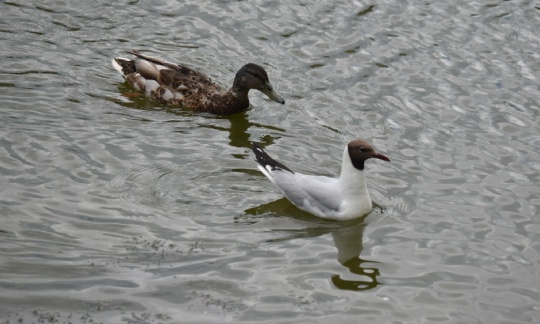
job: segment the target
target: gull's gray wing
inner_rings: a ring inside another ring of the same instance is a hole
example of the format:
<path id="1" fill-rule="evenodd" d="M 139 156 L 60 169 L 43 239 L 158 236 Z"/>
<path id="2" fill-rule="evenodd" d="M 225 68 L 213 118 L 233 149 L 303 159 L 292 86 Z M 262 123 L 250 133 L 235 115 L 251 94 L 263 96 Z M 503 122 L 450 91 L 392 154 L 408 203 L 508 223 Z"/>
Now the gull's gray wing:
<path id="1" fill-rule="evenodd" d="M 329 215 L 338 213 L 342 200 L 341 193 L 337 184 L 337 179 L 321 176 L 311 176 L 297 173 L 293 174 L 281 171 L 274 171 L 272 175 L 276 185 L 293 204 L 302 209 L 316 215 Z"/>

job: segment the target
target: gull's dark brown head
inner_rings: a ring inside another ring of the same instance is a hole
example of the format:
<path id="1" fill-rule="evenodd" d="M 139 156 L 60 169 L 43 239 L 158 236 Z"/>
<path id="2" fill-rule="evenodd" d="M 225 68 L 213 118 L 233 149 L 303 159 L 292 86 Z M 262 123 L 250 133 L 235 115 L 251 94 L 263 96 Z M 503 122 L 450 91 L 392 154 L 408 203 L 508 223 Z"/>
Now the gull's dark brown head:
<path id="1" fill-rule="evenodd" d="M 363 170 L 364 168 L 364 163 L 367 159 L 374 158 L 380 159 L 386 161 L 390 161 L 389 158 L 379 153 L 366 141 L 361 139 L 356 140 L 352 141 L 348 144 L 348 148 L 349 156 L 353 165 L 356 169 Z"/>

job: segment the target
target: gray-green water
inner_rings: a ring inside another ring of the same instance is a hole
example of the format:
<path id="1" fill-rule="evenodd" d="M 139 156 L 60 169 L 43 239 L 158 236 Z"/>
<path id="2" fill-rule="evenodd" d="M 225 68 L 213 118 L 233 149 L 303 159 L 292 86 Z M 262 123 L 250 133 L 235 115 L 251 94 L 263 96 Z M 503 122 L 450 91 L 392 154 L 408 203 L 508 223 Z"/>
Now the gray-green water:
<path id="1" fill-rule="evenodd" d="M 0 2 L 0 313 L 1 323 L 36 322 L 81 323 L 201 323 L 205 322 L 336 323 L 538 323 L 540 316 L 540 102 L 540 3 L 528 1 L 182 1 L 14 1 Z M 131 48 L 196 67 L 228 87 L 237 69 L 249 61 L 265 66 L 274 85 L 287 101 L 285 107 L 265 100 L 260 93 L 251 92 L 252 109 L 242 114 L 220 117 L 167 108 L 135 94 L 112 68 L 110 60 Z M 357 137 L 368 139 L 393 162 L 370 161 L 367 166 L 371 195 L 380 207 L 365 219 L 347 223 L 325 222 L 302 213 L 285 201 L 257 169 L 249 151 L 249 141 L 263 141 L 269 152 L 297 171 L 327 175 L 338 174 L 344 144 Z"/>

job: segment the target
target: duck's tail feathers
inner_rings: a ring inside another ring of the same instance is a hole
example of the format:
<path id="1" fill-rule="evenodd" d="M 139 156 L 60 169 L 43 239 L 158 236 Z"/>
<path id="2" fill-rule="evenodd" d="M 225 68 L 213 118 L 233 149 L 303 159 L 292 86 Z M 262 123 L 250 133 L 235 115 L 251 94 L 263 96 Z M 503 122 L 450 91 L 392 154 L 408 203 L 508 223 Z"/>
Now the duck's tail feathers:
<path id="1" fill-rule="evenodd" d="M 112 59 L 112 63 L 113 67 L 121 74 L 125 77 L 131 73 L 136 72 L 136 68 L 134 62 L 134 61 L 124 58 L 120 57 Z"/>

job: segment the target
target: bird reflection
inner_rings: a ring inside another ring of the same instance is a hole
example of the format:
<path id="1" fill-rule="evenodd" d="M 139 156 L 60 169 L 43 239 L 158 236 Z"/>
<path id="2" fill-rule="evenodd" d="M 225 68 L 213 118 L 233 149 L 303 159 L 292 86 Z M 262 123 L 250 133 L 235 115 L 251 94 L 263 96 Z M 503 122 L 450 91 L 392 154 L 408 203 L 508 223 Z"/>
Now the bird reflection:
<path id="1" fill-rule="evenodd" d="M 270 230 L 277 232 L 286 233 L 285 237 L 269 240 L 272 242 L 303 238 L 315 237 L 330 233 L 337 249 L 337 261 L 347 269 L 352 275 L 338 274 L 332 275 L 331 280 L 336 288 L 344 290 L 360 291 L 372 289 L 379 285 L 380 272 L 376 266 L 377 262 L 366 260 L 360 257 L 363 247 L 363 233 L 366 225 L 365 218 L 342 222 L 320 219 L 295 207 L 285 197 L 275 201 L 245 210 L 245 215 L 236 218 L 237 223 L 257 223 L 262 217 L 267 218 L 273 215 L 285 215 L 293 219 L 295 224 L 284 225 L 289 228 L 275 228 Z"/>
<path id="2" fill-rule="evenodd" d="M 211 125 L 197 125 L 200 127 L 215 129 L 221 131 L 227 131 L 229 134 L 229 145 L 242 148 L 251 148 L 250 135 L 248 130 L 253 127 L 267 129 L 279 132 L 285 132 L 285 130 L 277 127 L 256 123 L 249 121 L 248 116 L 249 110 L 229 115 L 223 116 L 210 114 L 198 113 L 188 109 L 156 103 L 156 102 L 147 98 L 146 96 L 125 83 L 118 84 L 118 92 L 122 94 L 122 99 L 114 98 L 105 98 L 119 104 L 125 107 L 143 110 L 149 110 L 164 111 L 181 116 L 188 116 L 197 115 L 214 119 L 227 119 L 230 123 L 230 127 L 226 127 Z M 259 141 L 267 146 L 273 143 L 274 138 L 270 136 L 264 136 Z"/>
<path id="3" fill-rule="evenodd" d="M 337 288 L 348 290 L 356 290 L 360 291 L 375 288 L 379 283 L 377 279 L 380 275 L 379 269 L 373 266 L 369 267 L 368 264 L 374 264 L 375 262 L 362 259 L 360 255 L 363 248 L 363 232 L 365 228 L 365 224 L 362 220 L 362 223 L 350 226 L 346 226 L 332 231 L 332 236 L 338 252 L 338 262 L 347 268 L 352 273 L 366 278 L 362 280 L 347 280 L 338 275 L 332 276 L 332 281 Z"/>
<path id="4" fill-rule="evenodd" d="M 229 135 L 229 143 L 231 146 L 243 148 L 251 148 L 252 146 L 250 139 L 251 134 L 248 131 L 251 127 L 262 128 L 280 132 L 285 132 L 285 130 L 277 127 L 256 123 L 249 121 L 247 111 L 242 112 L 226 116 L 216 116 L 212 115 L 212 118 L 219 119 L 228 119 L 230 123 L 230 127 L 222 127 L 211 125 L 200 125 L 200 127 L 205 127 L 215 129 L 222 131 L 228 131 Z M 259 140 L 266 145 L 274 144 L 274 138 L 271 136 L 264 136 Z"/>

